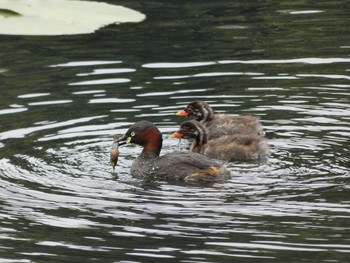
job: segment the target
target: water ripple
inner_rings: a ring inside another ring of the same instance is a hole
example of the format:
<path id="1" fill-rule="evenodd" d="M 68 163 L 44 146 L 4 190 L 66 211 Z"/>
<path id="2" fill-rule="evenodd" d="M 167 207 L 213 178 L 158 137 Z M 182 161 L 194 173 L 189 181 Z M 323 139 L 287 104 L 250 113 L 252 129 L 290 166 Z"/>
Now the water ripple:
<path id="1" fill-rule="evenodd" d="M 197 67 L 213 65 L 216 63 L 214 62 L 187 62 L 173 63 L 169 62 L 167 63 L 153 63 L 143 64 L 142 67 L 147 68 L 163 68 L 161 69 L 170 68 L 182 68 Z"/>
<path id="2" fill-rule="evenodd" d="M 77 82 L 69 83 L 70 86 L 74 86 L 91 85 L 98 85 L 109 84 L 126 83 L 130 82 L 132 80 L 125 78 L 112 78 L 108 79 L 102 79 L 92 80 Z"/>
<path id="3" fill-rule="evenodd" d="M 137 71 L 134 69 L 130 69 L 124 68 L 118 69 L 120 68 L 116 68 L 114 69 L 96 69 L 92 71 L 94 72 L 88 73 L 80 73 L 76 75 L 79 76 L 88 76 L 93 75 L 110 74 L 127 73 L 133 72 Z"/>
<path id="4" fill-rule="evenodd" d="M 115 64 L 119 64 L 123 62 L 121 61 L 77 61 L 73 62 L 69 62 L 60 64 L 51 65 L 48 67 L 73 67 L 90 66 L 104 65 Z"/>
<path id="5" fill-rule="evenodd" d="M 26 136 L 27 135 L 37 131 L 48 130 L 53 128 L 62 127 L 66 126 L 73 125 L 84 122 L 88 122 L 92 120 L 97 119 L 103 118 L 106 116 L 94 116 L 92 117 L 88 117 L 76 119 L 60 122 L 43 125 L 36 127 L 21 128 L 0 133 L 0 139 L 2 140 L 10 138 L 21 138 Z"/>
<path id="6" fill-rule="evenodd" d="M 336 58 L 305 58 L 289 59 L 269 60 L 223 60 L 218 62 L 221 64 L 284 64 L 295 63 L 316 64 L 321 64 L 342 63 L 348 63 L 350 62 L 350 58 L 338 58 L 334 57 Z"/>
<path id="7" fill-rule="evenodd" d="M 0 111 L 0 115 L 11 114 L 17 113 L 21 112 L 26 111 L 29 109 L 27 108 L 11 108 L 7 109 L 1 109 Z"/>

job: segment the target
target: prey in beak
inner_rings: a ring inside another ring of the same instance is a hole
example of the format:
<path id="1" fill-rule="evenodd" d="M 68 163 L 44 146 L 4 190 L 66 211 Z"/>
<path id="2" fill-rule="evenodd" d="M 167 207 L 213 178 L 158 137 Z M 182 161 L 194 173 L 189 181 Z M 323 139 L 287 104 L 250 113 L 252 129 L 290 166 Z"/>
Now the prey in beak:
<path id="1" fill-rule="evenodd" d="M 113 142 L 112 148 L 110 154 L 110 162 L 112 166 L 113 170 L 114 173 L 115 169 L 115 168 L 117 164 L 119 155 L 119 143 L 120 139 L 121 139 L 119 135 L 114 135 L 113 138 L 114 144 Z"/>

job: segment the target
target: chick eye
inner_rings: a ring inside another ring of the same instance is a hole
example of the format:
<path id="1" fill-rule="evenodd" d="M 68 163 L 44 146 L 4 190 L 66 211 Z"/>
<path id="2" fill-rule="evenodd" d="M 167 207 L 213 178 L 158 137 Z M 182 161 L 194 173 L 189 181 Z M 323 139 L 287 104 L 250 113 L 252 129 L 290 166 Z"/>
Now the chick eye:
<path id="1" fill-rule="evenodd" d="M 132 137 L 135 136 L 135 132 L 131 132 L 131 135 Z"/>

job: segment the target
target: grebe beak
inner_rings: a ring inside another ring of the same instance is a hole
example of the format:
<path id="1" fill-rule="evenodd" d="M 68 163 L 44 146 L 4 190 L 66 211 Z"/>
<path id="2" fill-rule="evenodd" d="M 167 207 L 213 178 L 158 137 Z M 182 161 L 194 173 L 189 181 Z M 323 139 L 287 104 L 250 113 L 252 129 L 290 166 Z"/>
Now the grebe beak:
<path id="1" fill-rule="evenodd" d="M 117 141 L 118 145 L 119 146 L 124 145 L 128 143 L 129 143 L 129 138 L 124 136 Z"/>

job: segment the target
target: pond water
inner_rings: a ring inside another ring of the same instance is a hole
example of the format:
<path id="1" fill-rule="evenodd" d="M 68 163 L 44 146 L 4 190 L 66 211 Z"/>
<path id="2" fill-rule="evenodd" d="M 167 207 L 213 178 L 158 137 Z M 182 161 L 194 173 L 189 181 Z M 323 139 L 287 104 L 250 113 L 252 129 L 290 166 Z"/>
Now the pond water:
<path id="1" fill-rule="evenodd" d="M 146 20 L 138 24 L 111 25 L 92 34 L 69 36 L 0 36 L 0 240 L 0 262 L 155 262 L 328 262 L 348 262 L 350 258 L 350 156 L 349 152 L 350 118 L 350 58 L 349 9 L 346 1 L 220 1 L 110 1 L 106 2 L 125 6 L 146 14 Z M 230 163 L 232 178 L 228 183 L 207 187 L 178 185 L 160 181 L 145 183 L 129 175 L 129 167 L 141 149 L 137 146 L 123 146 L 116 173 L 112 173 L 109 158 L 113 134 L 123 134 L 131 124 L 140 120 L 151 120 L 164 132 L 163 153 L 178 149 L 178 142 L 166 138 L 184 120 L 174 114 L 195 99 L 207 100 L 216 111 L 236 115 L 254 114 L 261 118 L 272 152 L 267 163 L 261 166 L 244 163 Z"/>

